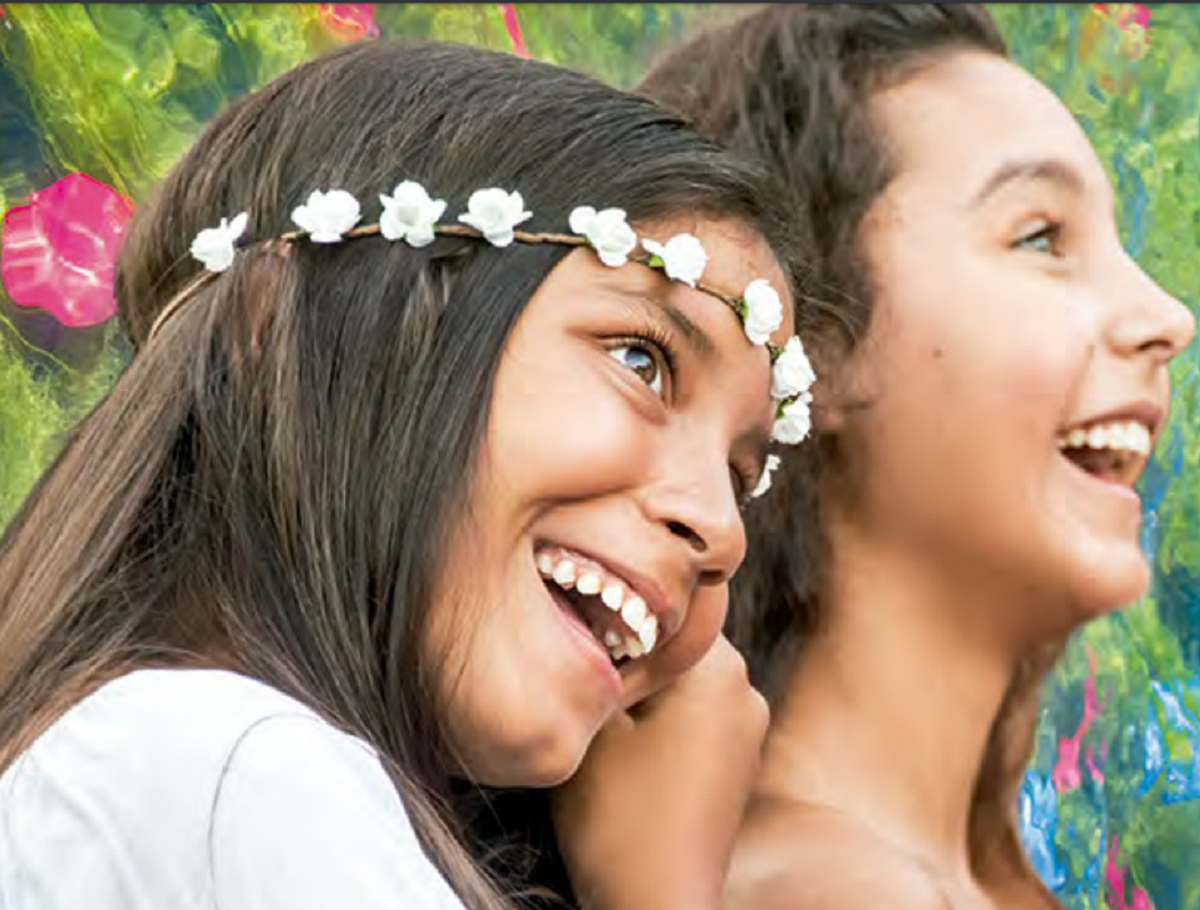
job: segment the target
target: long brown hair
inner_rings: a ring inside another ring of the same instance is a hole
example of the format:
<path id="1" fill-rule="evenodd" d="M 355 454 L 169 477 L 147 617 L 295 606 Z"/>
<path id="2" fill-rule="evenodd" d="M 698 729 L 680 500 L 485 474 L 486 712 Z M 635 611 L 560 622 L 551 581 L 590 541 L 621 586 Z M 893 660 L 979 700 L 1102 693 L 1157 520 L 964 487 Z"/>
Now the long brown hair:
<path id="1" fill-rule="evenodd" d="M 421 647 L 439 555 L 469 493 L 488 416 L 490 390 L 508 335 L 537 287 L 568 251 L 563 246 L 518 244 L 501 250 L 471 239 L 444 237 L 419 250 L 371 236 L 336 245 L 266 243 L 290 229 L 289 214 L 313 189 L 342 188 L 373 212 L 375 198 L 403 179 L 416 179 L 460 213 L 472 190 L 492 186 L 520 190 L 533 213 L 530 230 L 562 230 L 575 204 L 623 207 L 635 224 L 686 214 L 737 219 L 782 242 L 754 171 L 656 105 L 562 68 L 462 45 L 378 40 L 363 42 L 301 65 L 237 102 L 215 119 L 138 212 L 118 263 L 119 318 L 138 351 L 112 391 L 77 429 L 0 541 L 0 771 L 69 704 L 110 677 L 146 665 L 229 666 L 287 692 L 377 748 L 388 764 L 426 848 L 467 905 L 500 909 L 508 900 L 468 853 L 453 798 L 459 775 L 439 723 L 438 657 Z M 187 251 L 195 233 L 243 210 L 251 213 L 244 251 L 148 338 L 148 328 L 165 303 L 201 271 Z"/>
<path id="2" fill-rule="evenodd" d="M 864 337 L 872 316 L 875 288 L 860 229 L 868 209 L 894 178 L 896 165 L 871 108 L 873 93 L 902 83 L 949 53 L 963 48 L 1007 57 L 1006 43 L 982 4 L 772 4 L 703 32 L 659 61 L 638 89 L 691 117 L 703 129 L 735 150 L 765 162 L 773 171 L 776 197 L 788 200 L 796 242 L 798 323 L 821 373 L 835 374 L 836 366 Z M 734 579 L 728 633 L 746 656 L 754 680 L 773 697 L 822 617 L 819 596 L 826 546 L 818 507 L 821 482 L 839 461 L 835 441 L 818 435 L 815 444 L 806 445 L 779 471 L 777 495 L 755 510 L 747 561 Z M 993 726 L 973 798 L 970 831 L 972 860 L 981 869 L 1002 861 L 1033 880 L 1049 903 L 1058 906 L 1030 868 L 1020 843 L 1016 817 L 1017 793 L 1032 750 L 1042 678 L 1062 648 L 1057 642 L 1024 662 L 1015 672 Z"/>

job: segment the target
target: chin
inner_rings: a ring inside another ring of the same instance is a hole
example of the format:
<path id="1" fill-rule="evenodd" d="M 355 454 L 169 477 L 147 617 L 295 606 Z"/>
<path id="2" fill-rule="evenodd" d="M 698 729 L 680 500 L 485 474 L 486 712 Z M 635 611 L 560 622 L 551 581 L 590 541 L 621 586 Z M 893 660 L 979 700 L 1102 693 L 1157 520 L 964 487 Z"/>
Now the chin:
<path id="1" fill-rule="evenodd" d="M 1147 594 L 1151 580 L 1151 571 L 1145 556 L 1139 549 L 1131 548 L 1132 552 L 1116 554 L 1101 562 L 1093 562 L 1086 569 L 1082 568 L 1076 573 L 1075 595 L 1072 599 L 1080 614 L 1076 621 L 1082 623 L 1132 606 Z"/>
<path id="2" fill-rule="evenodd" d="M 472 778 L 477 782 L 486 786 L 509 788 L 551 788 L 559 786 L 572 777 L 582 762 L 595 731 L 571 733 L 560 728 L 537 737 L 530 737 L 519 743 L 510 742 L 501 748 L 505 757 L 499 761 L 477 762 L 475 767 L 470 769 Z"/>
<path id="3" fill-rule="evenodd" d="M 562 785 L 572 777 L 578 769 L 583 759 L 584 753 L 577 753 L 569 760 L 554 762 L 548 762 L 531 769 L 527 775 L 523 787 L 550 789 Z"/>

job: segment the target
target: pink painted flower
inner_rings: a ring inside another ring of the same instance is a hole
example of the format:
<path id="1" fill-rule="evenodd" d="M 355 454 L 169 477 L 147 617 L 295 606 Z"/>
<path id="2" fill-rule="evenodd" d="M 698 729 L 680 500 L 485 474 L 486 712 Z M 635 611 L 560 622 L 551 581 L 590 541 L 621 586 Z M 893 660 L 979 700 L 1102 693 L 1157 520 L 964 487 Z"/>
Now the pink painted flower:
<path id="1" fill-rule="evenodd" d="M 1111 4 L 1101 3 L 1093 4 L 1093 8 L 1103 15 L 1119 27 L 1124 28 L 1134 25 L 1144 28 L 1148 27 L 1151 16 L 1150 10 L 1144 4 L 1118 3 Z"/>
<path id="2" fill-rule="evenodd" d="M 514 55 L 528 59 L 530 55 L 525 43 L 515 4 L 507 3 L 498 3 L 496 5 L 504 21 L 506 30 L 512 43 Z"/>
<path id="3" fill-rule="evenodd" d="M 19 305 L 44 309 L 65 325 L 77 328 L 103 323 L 115 314 L 114 279 L 116 258 L 133 205 L 113 189 L 85 174 L 70 174 L 31 196 L 28 205 L 11 208 L 5 216 L 0 241 L 0 279 L 12 300 Z"/>
<path id="4" fill-rule="evenodd" d="M 1079 726 L 1073 736 L 1060 738 L 1058 760 L 1052 774 L 1053 781 L 1059 793 L 1066 793 L 1080 785 L 1082 777 L 1079 764 L 1083 738 L 1103 709 L 1098 702 L 1095 687 L 1095 658 L 1089 648 L 1088 653 L 1089 663 L 1092 671 L 1085 681 L 1084 713 Z M 1094 754 L 1089 746 L 1087 758 L 1088 767 L 1097 783 L 1103 785 L 1104 780 L 1103 774 L 1094 762 Z"/>
<path id="5" fill-rule="evenodd" d="M 1124 906 L 1124 870 L 1118 866 L 1116 861 L 1119 851 L 1119 837 L 1114 836 L 1112 840 L 1106 861 L 1105 872 L 1105 879 L 1113 896 Z"/>
<path id="6" fill-rule="evenodd" d="M 1119 56 L 1134 62 L 1145 56 L 1150 42 L 1149 35 L 1151 12 L 1144 4 L 1118 3 L 1114 4 L 1094 3 L 1090 7 L 1081 24 L 1079 51 L 1082 59 L 1088 59 L 1100 46 L 1109 44 L 1108 39 L 1102 40 L 1103 34 L 1111 32 L 1117 36 L 1114 45 Z M 1103 72 L 1100 80 L 1111 91 L 1122 91 L 1130 80 L 1129 74 Z M 1110 60 L 1109 67 L 1116 66 L 1116 62 Z"/>
<path id="7" fill-rule="evenodd" d="M 320 3 L 318 7 L 318 20 L 327 32 L 339 40 L 349 43 L 369 36 L 374 37 L 380 33 L 374 19 L 376 3 Z"/>
<path id="8" fill-rule="evenodd" d="M 1060 738 L 1058 759 L 1052 773 L 1052 778 L 1056 791 L 1061 794 L 1069 793 L 1081 784 L 1081 772 L 1079 767 L 1080 739 L 1076 736 Z"/>
<path id="9" fill-rule="evenodd" d="M 1119 838 L 1114 835 L 1106 862 L 1105 877 L 1108 886 L 1110 899 L 1109 906 L 1114 910 L 1154 910 L 1153 904 L 1145 890 L 1135 885 L 1131 903 L 1125 903 L 1125 882 L 1126 870 L 1117 864 L 1117 858 L 1119 854 Z"/>
<path id="10" fill-rule="evenodd" d="M 1093 746 L 1089 744 L 1086 751 L 1086 765 L 1093 779 L 1099 786 L 1103 787 L 1105 783 L 1105 776 L 1102 767 L 1097 763 Z"/>

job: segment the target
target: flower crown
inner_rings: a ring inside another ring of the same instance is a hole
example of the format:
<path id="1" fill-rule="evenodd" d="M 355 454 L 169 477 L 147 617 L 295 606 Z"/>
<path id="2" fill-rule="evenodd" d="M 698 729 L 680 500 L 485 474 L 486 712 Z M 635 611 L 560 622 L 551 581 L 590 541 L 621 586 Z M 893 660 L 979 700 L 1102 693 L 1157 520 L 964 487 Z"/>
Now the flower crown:
<path id="1" fill-rule="evenodd" d="M 781 297 L 765 278 L 754 279 L 737 298 L 699 282 L 709 258 L 699 239 L 690 233 L 677 234 L 663 243 L 636 236 L 621 208 L 597 210 L 589 206 L 576 207 L 568 217 L 571 233 L 530 233 L 515 229 L 532 216 L 519 193 L 492 187 L 475 191 L 468 200 L 467 212 L 458 216 L 458 224 L 439 224 L 448 203 L 431 197 L 421 184 L 408 180 L 398 184 L 391 195 L 379 195 L 383 210 L 377 224 L 359 225 L 362 210 L 356 197 L 341 189 L 315 190 L 290 216 L 299 229 L 276 238 L 288 242 L 302 239 L 325 244 L 377 234 L 390 241 L 403 241 L 415 249 L 429 245 L 439 235 L 481 238 L 496 247 L 506 247 L 515 241 L 591 247 L 604 265 L 617 268 L 632 260 L 664 272 L 666 276 L 719 299 L 737 315 L 750 342 L 767 348 L 772 366 L 771 396 L 777 404 L 771 440 L 788 445 L 800 443 L 810 433 L 810 388 L 817 378 L 799 338 L 794 336 L 781 348 L 768 343 L 769 336 L 782 324 L 783 312 Z M 151 337 L 199 286 L 230 267 L 235 259 L 235 245 L 249 224 L 247 211 L 199 232 L 190 246 L 190 254 L 207 268 L 166 305 L 152 325 L 147 338 Z M 765 494 L 781 459 L 771 454 L 752 496 Z"/>

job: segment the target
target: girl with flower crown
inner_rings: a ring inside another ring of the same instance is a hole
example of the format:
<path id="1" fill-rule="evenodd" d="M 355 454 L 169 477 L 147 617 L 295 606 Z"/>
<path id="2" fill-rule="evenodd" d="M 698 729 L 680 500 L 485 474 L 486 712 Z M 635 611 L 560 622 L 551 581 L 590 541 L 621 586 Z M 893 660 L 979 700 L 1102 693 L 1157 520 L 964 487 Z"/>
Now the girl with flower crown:
<path id="1" fill-rule="evenodd" d="M 623 759 L 604 800 L 580 813 L 562 845 L 581 889 L 601 908 L 712 907 L 767 718 L 737 655 L 720 636 L 730 579 L 745 555 L 742 507 L 767 489 L 783 448 L 805 436 L 811 370 L 793 327 L 786 272 L 777 255 L 789 246 L 753 171 L 653 104 L 558 67 L 450 44 L 359 43 L 288 72 L 219 115 L 140 210 L 119 259 L 119 312 L 137 353 L 112 392 L 80 426 L 0 544 L 0 905 L 8 910 L 503 908 L 518 883 L 469 851 L 470 797 L 485 788 L 549 788 L 569 779 L 599 734 Z M 708 813 L 702 845 L 638 842 L 637 818 L 658 811 L 652 794 L 627 787 L 650 754 L 686 747 L 720 768 L 728 799 Z"/>
<path id="2" fill-rule="evenodd" d="M 1194 318 L 1140 269 L 1121 246 L 1106 172 L 1079 125 L 1051 92 L 1006 57 L 1004 44 L 984 7 L 967 4 L 788 4 L 765 8 L 700 37 L 660 62 L 642 89 L 691 115 L 717 137 L 774 168 L 778 197 L 791 201 L 806 266 L 798 318 L 823 376 L 814 389 L 814 443 L 783 468 L 738 582 L 729 630 L 772 700 L 771 729 L 727 882 L 727 907 L 748 910 L 819 908 L 1042 908 L 1058 906 L 1023 855 L 1016 822 L 1017 793 L 1032 747 L 1041 678 L 1072 630 L 1143 595 L 1149 578 L 1139 539 L 1140 502 L 1133 488 L 1167 419 L 1169 362 L 1190 342 Z M 688 780 L 692 794 L 713 791 Z"/>

